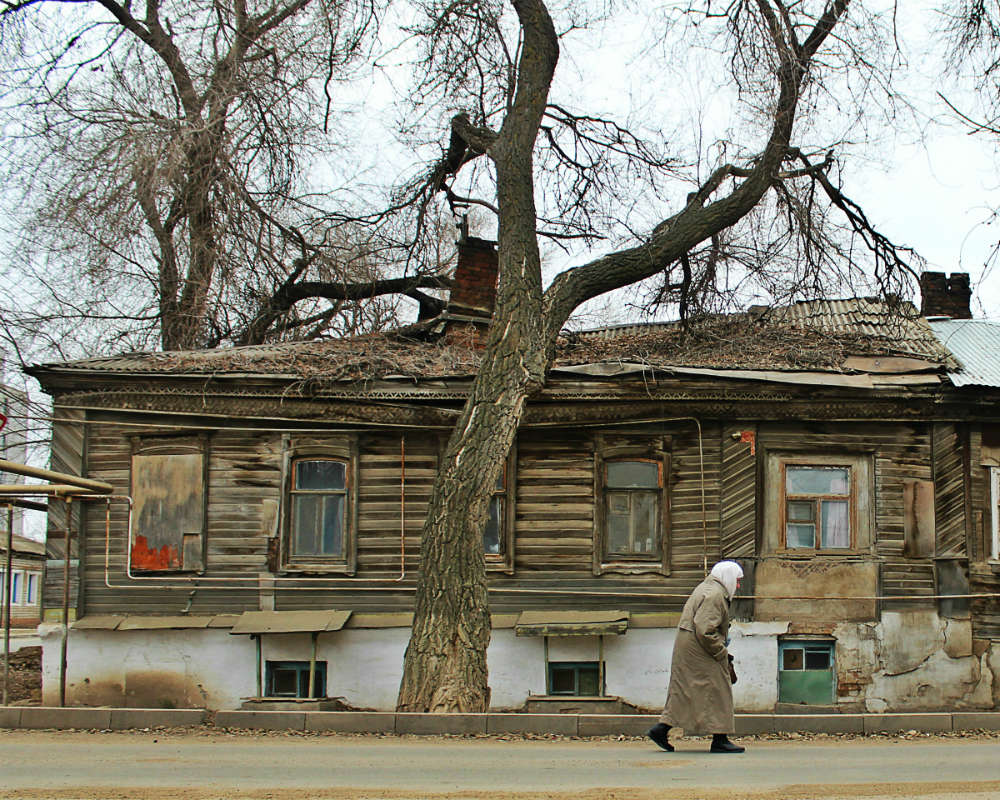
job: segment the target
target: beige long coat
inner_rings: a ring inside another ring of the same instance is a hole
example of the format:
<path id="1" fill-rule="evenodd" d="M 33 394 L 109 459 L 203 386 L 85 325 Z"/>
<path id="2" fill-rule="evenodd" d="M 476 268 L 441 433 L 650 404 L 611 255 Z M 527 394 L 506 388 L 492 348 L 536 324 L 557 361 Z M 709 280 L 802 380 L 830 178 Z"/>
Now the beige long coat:
<path id="1" fill-rule="evenodd" d="M 727 734 L 735 733 L 732 687 L 728 665 L 728 651 L 726 645 L 729 627 L 729 598 L 721 582 L 710 576 L 696 587 L 684 606 L 673 651 L 667 701 L 659 721 L 669 726 L 682 728 L 686 735 Z"/>

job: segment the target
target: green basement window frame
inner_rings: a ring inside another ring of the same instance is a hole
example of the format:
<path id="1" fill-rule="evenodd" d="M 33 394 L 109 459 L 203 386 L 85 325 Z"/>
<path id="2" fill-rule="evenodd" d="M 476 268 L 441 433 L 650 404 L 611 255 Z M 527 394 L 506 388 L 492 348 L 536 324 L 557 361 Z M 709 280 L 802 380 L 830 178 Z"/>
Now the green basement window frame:
<path id="1" fill-rule="evenodd" d="M 548 681 L 547 694 L 552 695 L 593 697 L 603 696 L 603 688 L 601 684 L 600 662 L 549 662 L 547 675 Z"/>
<path id="2" fill-rule="evenodd" d="M 309 691 L 309 681 L 310 661 L 266 661 L 265 690 L 267 697 L 306 699 L 310 698 Z M 316 661 L 313 698 L 322 698 L 326 696 L 326 683 L 327 661 Z"/>
<path id="3" fill-rule="evenodd" d="M 835 674 L 835 643 L 831 641 L 815 640 L 789 640 L 779 642 L 779 702 L 810 705 L 830 705 L 834 704 Z"/>

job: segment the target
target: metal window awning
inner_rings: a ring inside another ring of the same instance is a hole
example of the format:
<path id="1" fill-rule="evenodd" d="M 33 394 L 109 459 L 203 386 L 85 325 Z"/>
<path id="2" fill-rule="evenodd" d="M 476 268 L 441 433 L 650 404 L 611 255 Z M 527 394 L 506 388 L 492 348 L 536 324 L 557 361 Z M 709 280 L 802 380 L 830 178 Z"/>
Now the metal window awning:
<path id="1" fill-rule="evenodd" d="M 529 636 L 533 635 L 550 636 L 601 635 L 608 634 L 622 635 L 627 631 L 631 612 L 625 611 L 525 611 L 520 614 L 514 627 L 517 636 Z"/>
<path id="2" fill-rule="evenodd" d="M 304 610 L 302 611 L 246 611 L 239 617 L 230 632 L 235 635 L 244 634 L 287 633 L 315 633 L 341 630 L 353 612 L 341 610 Z"/>
<path id="3" fill-rule="evenodd" d="M 71 628 L 75 630 L 106 630 L 129 631 L 181 629 L 201 629 L 213 627 L 227 627 L 225 622 L 219 623 L 220 615 L 88 615 L 73 622 Z"/>

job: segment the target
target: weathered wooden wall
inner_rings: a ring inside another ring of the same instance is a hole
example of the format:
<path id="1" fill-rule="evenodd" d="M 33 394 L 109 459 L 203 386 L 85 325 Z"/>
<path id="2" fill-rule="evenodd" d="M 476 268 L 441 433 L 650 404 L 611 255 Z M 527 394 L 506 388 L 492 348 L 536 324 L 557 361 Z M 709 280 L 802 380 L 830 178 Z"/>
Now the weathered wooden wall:
<path id="1" fill-rule="evenodd" d="M 522 430 L 517 442 L 514 573 L 490 572 L 492 611 L 499 612 L 558 607 L 677 611 L 688 593 L 718 557 L 759 559 L 762 447 L 778 450 L 870 453 L 876 497 L 874 561 L 879 564 L 879 594 L 925 597 L 935 594 L 934 559 L 904 557 L 904 482 L 935 479 L 940 554 L 959 555 L 965 553 L 966 503 L 958 501 L 952 443 L 961 439 L 956 427 L 923 423 L 762 422 L 703 422 L 701 436 L 691 420 L 635 428 L 670 440 L 670 574 L 594 574 L 594 484 L 596 428 L 571 427 Z M 335 607 L 381 611 L 410 611 L 419 563 L 420 535 L 443 435 L 436 431 L 370 431 L 358 433 L 359 472 L 356 574 L 350 577 L 282 576 L 270 571 L 282 490 L 283 438 L 281 431 L 229 429 L 204 421 L 212 431 L 209 444 L 206 579 L 197 586 L 188 575 L 124 576 L 126 505 L 112 503 L 107 582 L 105 577 L 105 507 L 89 503 L 84 516 L 84 604 L 86 613 L 177 614 L 239 613 L 245 610 Z M 130 437 L 144 429 L 107 424 L 124 419 L 111 412 L 92 413 L 85 440 L 79 426 L 56 425 L 55 436 L 61 448 L 86 453 L 85 475 L 112 483 L 120 494 L 129 494 Z M 920 601 L 909 600 L 884 607 L 914 608 Z M 972 483 L 972 504 L 983 489 Z M 194 416 L 184 424 L 198 426 Z"/>

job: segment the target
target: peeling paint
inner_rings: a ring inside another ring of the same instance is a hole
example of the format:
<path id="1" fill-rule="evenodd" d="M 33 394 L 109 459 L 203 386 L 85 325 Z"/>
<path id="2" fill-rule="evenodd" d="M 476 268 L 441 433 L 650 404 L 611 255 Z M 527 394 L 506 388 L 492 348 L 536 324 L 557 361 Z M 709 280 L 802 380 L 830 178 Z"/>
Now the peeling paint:
<path id="1" fill-rule="evenodd" d="M 138 535 L 131 551 L 130 562 L 133 569 L 156 571 L 181 569 L 182 563 L 177 547 L 165 544 L 158 549 L 150 548 L 146 536 Z"/>

